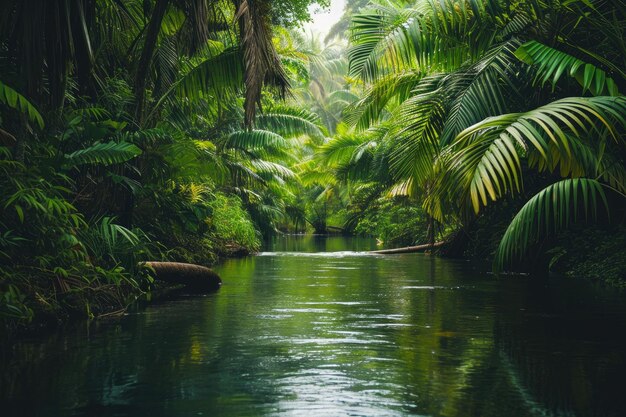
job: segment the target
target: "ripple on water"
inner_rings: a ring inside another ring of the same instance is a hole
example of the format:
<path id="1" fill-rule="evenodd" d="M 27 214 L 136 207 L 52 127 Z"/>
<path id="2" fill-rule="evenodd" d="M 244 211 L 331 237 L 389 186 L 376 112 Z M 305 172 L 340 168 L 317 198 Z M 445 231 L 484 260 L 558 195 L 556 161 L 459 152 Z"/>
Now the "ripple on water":
<path id="1" fill-rule="evenodd" d="M 373 253 L 364 251 L 360 252 L 356 251 L 337 251 L 335 252 L 261 252 L 255 255 L 261 257 L 294 257 L 317 258 L 336 258 L 359 257 L 383 257 L 383 255 Z"/>
<path id="2" fill-rule="evenodd" d="M 334 345 L 369 345 L 373 344 L 382 345 L 393 345 L 393 343 L 388 340 L 380 340 L 368 338 L 363 339 L 355 338 L 351 338 L 294 338 L 288 339 L 288 343 L 292 343 L 295 345 L 313 345 L 317 346 Z"/>
<path id="3" fill-rule="evenodd" d="M 302 410 L 307 409 L 307 415 L 318 416 L 395 416 L 406 415 L 402 411 L 408 405 L 401 401 L 394 399 L 392 393 L 402 388 L 393 384 L 383 385 L 359 378 L 353 377 L 339 370 L 331 371 L 327 368 L 317 368 L 307 370 L 297 375 L 287 377 L 280 380 L 278 386 L 283 392 L 284 396 L 279 405 L 279 415 L 302 415 Z"/>
<path id="4" fill-rule="evenodd" d="M 273 311 L 281 313 L 327 313 L 332 311 L 328 309 L 316 308 L 279 308 L 271 310 Z"/>
<path id="5" fill-rule="evenodd" d="M 402 289 L 407 289 L 428 290 L 457 290 L 462 288 L 464 287 L 458 286 L 454 286 L 450 287 L 446 286 L 403 286 Z"/>

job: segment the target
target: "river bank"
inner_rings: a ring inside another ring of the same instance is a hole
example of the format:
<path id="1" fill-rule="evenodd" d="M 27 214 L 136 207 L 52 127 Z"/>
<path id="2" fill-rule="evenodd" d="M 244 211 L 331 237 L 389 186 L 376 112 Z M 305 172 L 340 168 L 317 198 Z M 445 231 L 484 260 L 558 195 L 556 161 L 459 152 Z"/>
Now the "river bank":
<path id="1" fill-rule="evenodd" d="M 30 310 L 28 317 L 4 321 L 3 339 L 13 338 L 35 333 L 46 328 L 53 328 L 68 322 L 96 319 L 101 320 L 115 319 L 124 315 L 128 307 L 139 300 L 162 300 L 186 290 L 183 285 L 154 279 L 154 271 L 148 268 L 137 270 L 137 275 L 128 280 L 100 288 L 90 287 L 79 291 L 75 289 L 66 293 L 53 287 L 54 297 L 44 298 L 45 291 L 29 289 L 20 291 L 21 302 Z M 626 244 L 622 246 L 626 235 L 622 229 L 610 232 L 587 228 L 584 234 L 573 232 L 560 238 L 559 250 L 551 252 L 555 260 L 545 259 L 537 261 L 548 265 L 555 270 L 552 276 L 567 276 L 573 279 L 591 280 L 615 288 L 623 288 L 626 284 Z M 298 251 L 305 247 L 321 252 L 341 251 L 342 246 L 333 246 L 334 239 L 326 235 L 285 235 L 274 237 L 264 244 L 286 251 Z M 232 242 L 216 253 L 206 253 L 201 257 L 195 254 L 192 259 L 213 267 L 230 259 L 251 255 L 258 246 L 249 249 Z M 483 269 L 492 261 L 479 255 L 485 252 L 484 241 L 480 247 L 467 245 L 474 257 L 466 259 Z M 372 245 L 373 240 L 364 239 L 369 243 L 364 246 L 356 246 L 357 250 L 385 253 L 396 253 L 395 249 L 381 250 L 378 244 Z M 547 277 L 547 265 L 542 269 L 535 269 L 533 276 Z M 438 251 L 442 245 L 445 254 L 445 244 L 439 243 L 431 256 L 439 256 Z M 132 282 L 144 282 L 144 286 L 131 285 Z M 180 256 L 173 259 L 189 260 L 188 256 Z M 608 259 L 605 253 L 613 254 Z"/>

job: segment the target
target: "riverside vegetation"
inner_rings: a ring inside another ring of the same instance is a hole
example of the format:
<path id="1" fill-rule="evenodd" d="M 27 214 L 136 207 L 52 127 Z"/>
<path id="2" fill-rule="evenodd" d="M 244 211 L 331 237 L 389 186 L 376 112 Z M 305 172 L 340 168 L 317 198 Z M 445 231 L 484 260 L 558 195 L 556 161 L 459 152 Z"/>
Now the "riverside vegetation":
<path id="1" fill-rule="evenodd" d="M 624 216 L 626 185 L 625 159 L 626 5 L 622 0 L 517 1 L 485 0 L 347 1 L 345 16 L 323 40 L 295 30 L 309 17 L 310 0 L 157 0 L 145 1 L 83 0 L 5 1 L 0 22 L 0 315 L 4 330 L 74 316 L 100 316 L 122 311 L 132 299 L 154 287 L 153 271 L 141 263 L 152 259 L 211 265 L 221 257 L 258 251 L 261 239 L 277 232 L 340 232 L 376 236 L 388 246 L 446 241 L 441 254 L 493 260 L 496 271 L 524 270 L 524 264 L 623 284 L 626 267 Z"/>

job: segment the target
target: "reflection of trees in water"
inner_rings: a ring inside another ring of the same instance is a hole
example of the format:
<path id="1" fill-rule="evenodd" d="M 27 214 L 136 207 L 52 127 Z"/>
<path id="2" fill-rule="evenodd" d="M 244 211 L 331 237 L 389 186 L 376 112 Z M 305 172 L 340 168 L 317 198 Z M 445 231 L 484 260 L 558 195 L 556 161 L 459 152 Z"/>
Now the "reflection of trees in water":
<path id="1" fill-rule="evenodd" d="M 499 363 L 508 378 L 511 386 L 519 396 L 524 406 L 530 415 L 550 417 L 555 416 L 575 416 L 576 414 L 570 410 L 570 397 L 558 395 L 555 397 L 548 397 L 549 405 L 544 405 L 537 400 L 534 394 L 530 392 L 522 381 L 519 370 L 510 360 L 505 352 L 500 351 L 499 359 Z M 538 390 L 539 386 L 533 385 L 533 381 L 546 381 L 541 377 L 545 376 L 545 372 L 540 372 L 542 375 L 537 379 L 537 370 L 534 366 L 529 373 L 523 373 L 526 375 L 533 375 L 533 377 L 527 379 L 529 385 Z M 559 394 L 565 393 L 564 390 L 559 390 Z"/>
<path id="2" fill-rule="evenodd" d="M 473 283 L 460 281 L 457 277 L 466 275 L 463 271 L 467 264 L 450 262 L 434 257 L 424 257 L 423 261 L 411 269 L 410 276 L 419 282 L 409 284 L 399 283 L 399 287 L 407 285 L 416 287 L 405 292 L 407 298 L 391 299 L 396 312 L 401 311 L 408 317 L 407 321 L 417 326 L 404 328 L 396 334 L 396 344 L 399 348 L 398 356 L 404 365 L 398 378 L 407 388 L 404 392 L 404 403 L 415 404 L 411 411 L 421 415 L 446 416 L 470 416 L 468 403 L 482 404 L 484 393 L 482 389 L 475 392 L 470 389 L 477 382 L 472 377 L 480 371 L 493 349 L 491 338 L 492 317 L 485 313 L 484 306 L 491 303 L 489 294 L 473 291 Z M 496 400 L 495 409 L 500 405 Z"/>
<path id="3" fill-rule="evenodd" d="M 161 309 L 157 319 L 148 311 L 126 318 L 118 323 L 96 323 L 90 326 L 86 323 L 71 331 L 55 333 L 44 341 L 23 342 L 14 350 L 18 354 L 1 362 L 9 369 L 2 369 L 2 383 L 0 393 L 0 404 L 9 415 L 55 416 L 68 414 L 96 416 L 114 413 L 159 416 L 168 416 L 167 410 L 162 410 L 163 402 L 169 400 L 173 404 L 183 399 L 203 397 L 198 390 L 207 385 L 197 383 L 215 368 L 220 366 L 216 346 L 199 339 L 200 335 L 216 324 L 201 318 L 214 316 L 211 303 L 193 303 L 194 310 L 186 310 L 175 304 L 187 302 L 182 300 L 151 307 Z M 227 374 L 223 373 L 222 384 L 229 385 Z M 173 313 L 165 322 L 162 317 L 169 311 Z M 200 360 L 204 363 L 203 367 L 196 366 Z"/>
<path id="4" fill-rule="evenodd" d="M 413 304 L 432 325 L 432 330 L 413 338 L 420 348 L 407 352 L 408 372 L 411 376 L 406 382 L 417 386 L 422 399 L 417 411 L 444 416 L 518 417 L 585 416 L 617 417 L 623 415 L 624 408 L 621 377 L 625 370 L 623 343 L 613 329 L 622 327 L 616 321 L 616 317 L 623 317 L 623 313 L 602 320 L 606 294 L 591 294 L 587 285 L 535 282 L 522 281 L 496 286 L 494 293 L 476 298 L 451 296 L 451 292 L 429 291 L 416 297 Z M 481 315 L 481 322 L 492 329 L 486 338 L 463 337 L 462 322 L 458 321 L 459 314 Z M 441 271 L 436 271 L 437 279 L 428 283 L 442 285 Z M 620 300 L 615 299 L 615 311 L 620 312 Z M 420 323 L 420 314 L 415 314 L 413 320 Z M 490 314 L 485 314 L 485 307 L 494 309 Z M 453 332 L 460 330 L 459 338 Z"/>
<path id="5" fill-rule="evenodd" d="M 513 326 L 503 320 L 498 320 L 495 325 L 494 336 L 495 345 L 498 352 L 498 363 L 511 387 L 519 396 L 530 415 L 545 416 L 565 416 L 578 415 L 572 411 L 576 408 L 573 401 L 572 392 L 573 385 L 582 381 L 573 378 L 571 364 L 556 358 L 547 340 L 540 341 L 536 341 L 515 333 L 517 326 Z"/>
<path id="6" fill-rule="evenodd" d="M 518 395 L 529 415 L 544 416 L 622 416 L 625 410 L 621 389 L 625 367 L 622 335 L 614 331 L 616 324 L 615 317 L 607 316 L 610 302 L 600 290 L 595 294 L 589 283 L 572 283 L 561 289 L 559 285 L 531 283 L 524 291 L 525 296 L 504 304 L 494 326 L 494 346 L 498 354 L 498 366 L 506 377 L 506 382 Z"/>

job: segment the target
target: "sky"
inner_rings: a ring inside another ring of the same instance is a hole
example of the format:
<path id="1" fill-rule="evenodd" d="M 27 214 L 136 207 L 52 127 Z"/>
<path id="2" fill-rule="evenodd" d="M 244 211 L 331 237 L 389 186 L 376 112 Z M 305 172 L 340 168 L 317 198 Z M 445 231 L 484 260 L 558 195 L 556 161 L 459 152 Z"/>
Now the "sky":
<path id="1" fill-rule="evenodd" d="M 343 13 L 343 10 L 345 6 L 345 0 L 331 0 L 330 8 L 326 10 L 320 10 L 319 6 L 310 6 L 311 13 L 313 21 L 304 25 L 304 30 L 309 33 L 312 30 L 324 36 L 328 33 L 329 29 L 339 20 Z"/>

